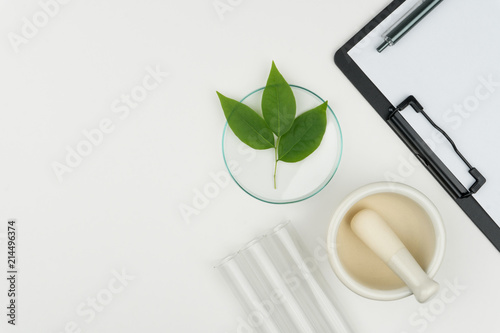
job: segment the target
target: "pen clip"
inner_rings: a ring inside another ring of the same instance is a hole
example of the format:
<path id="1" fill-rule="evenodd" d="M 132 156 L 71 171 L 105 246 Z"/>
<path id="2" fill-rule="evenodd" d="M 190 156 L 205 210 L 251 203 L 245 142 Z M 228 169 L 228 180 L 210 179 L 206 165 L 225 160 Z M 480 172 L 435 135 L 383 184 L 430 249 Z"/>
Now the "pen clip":
<path id="1" fill-rule="evenodd" d="M 385 31 L 381 36 L 383 38 L 385 38 L 389 32 L 393 29 L 400 23 L 408 16 L 419 6 L 424 2 L 423 0 L 419 0 L 401 17 L 387 29 Z"/>

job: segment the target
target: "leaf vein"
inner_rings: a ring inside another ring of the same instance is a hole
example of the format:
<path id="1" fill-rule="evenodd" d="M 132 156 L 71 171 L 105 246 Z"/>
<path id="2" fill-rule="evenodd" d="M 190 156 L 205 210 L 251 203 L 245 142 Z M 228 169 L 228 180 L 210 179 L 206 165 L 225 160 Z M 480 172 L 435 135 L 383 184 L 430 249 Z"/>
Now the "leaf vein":
<path id="1" fill-rule="evenodd" d="M 282 134 L 281 131 L 280 110 L 280 102 L 279 93 L 277 88 L 275 88 L 277 100 L 277 104 L 278 108 L 277 112 L 278 124 L 278 135 Z"/>
<path id="2" fill-rule="evenodd" d="M 259 131 L 247 121 L 245 120 L 247 119 L 242 118 L 242 119 L 245 123 L 246 124 L 259 136 L 266 142 L 267 142 L 273 146 L 270 141 L 265 138 L 260 132 L 261 131 Z"/>
<path id="3" fill-rule="evenodd" d="M 303 135 L 300 136 L 294 143 L 294 144 L 286 151 L 287 152 L 280 157 L 285 157 L 302 139 L 310 130 L 313 126 L 311 124 L 306 130 Z"/>

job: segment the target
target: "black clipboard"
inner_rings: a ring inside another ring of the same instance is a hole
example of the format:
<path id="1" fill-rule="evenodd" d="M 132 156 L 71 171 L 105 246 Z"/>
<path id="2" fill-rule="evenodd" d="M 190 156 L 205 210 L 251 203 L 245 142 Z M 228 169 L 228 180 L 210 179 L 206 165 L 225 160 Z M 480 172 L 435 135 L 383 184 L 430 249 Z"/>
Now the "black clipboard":
<path id="1" fill-rule="evenodd" d="M 472 166 L 460 152 L 453 142 L 425 113 L 424 109 L 414 96 L 409 96 L 398 105 L 393 105 L 355 62 L 348 53 L 352 48 L 362 40 L 399 7 L 407 0 L 394 0 L 335 53 L 334 60 L 338 67 L 369 103 L 401 139 L 475 224 L 496 248 L 500 252 L 500 228 L 475 199 L 472 195 L 480 190 L 481 186 L 487 181 L 477 169 Z M 437 129 L 443 133 L 459 156 L 469 168 L 469 172 L 477 181 L 469 188 L 465 188 L 462 184 L 448 168 L 436 155 L 412 127 L 399 113 L 407 107 L 411 107 L 417 112 L 422 113 L 429 122 Z"/>

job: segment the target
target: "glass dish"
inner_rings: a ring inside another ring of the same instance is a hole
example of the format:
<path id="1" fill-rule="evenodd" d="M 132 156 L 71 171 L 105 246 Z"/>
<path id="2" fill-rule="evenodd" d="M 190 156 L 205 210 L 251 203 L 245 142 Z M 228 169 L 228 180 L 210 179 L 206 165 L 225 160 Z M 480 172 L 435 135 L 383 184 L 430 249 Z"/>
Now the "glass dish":
<path id="1" fill-rule="evenodd" d="M 259 150 L 254 150 L 239 140 L 226 123 L 223 134 L 222 143 L 223 157 L 227 168 L 231 176 L 241 189 L 256 199 L 269 203 L 278 204 L 285 204 L 297 202 L 310 198 L 321 191 L 330 181 L 337 170 L 340 163 L 342 152 L 342 135 L 339 123 L 329 104 L 327 111 L 327 125 L 325 134 L 319 147 L 312 154 L 302 161 L 295 163 L 278 162 L 276 183 L 278 188 L 274 189 L 274 179 L 275 149 Z M 291 85 L 297 104 L 297 116 L 321 104 L 325 101 L 311 90 L 295 85 Z M 264 86 L 252 92 L 240 101 L 249 106 L 262 116 L 261 103 Z"/>

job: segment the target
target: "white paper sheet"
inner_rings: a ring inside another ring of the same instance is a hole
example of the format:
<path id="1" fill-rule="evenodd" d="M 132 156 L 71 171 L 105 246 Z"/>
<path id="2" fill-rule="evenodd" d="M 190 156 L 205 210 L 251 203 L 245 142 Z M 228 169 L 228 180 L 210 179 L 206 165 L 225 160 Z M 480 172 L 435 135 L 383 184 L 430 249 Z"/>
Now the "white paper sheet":
<path id="1" fill-rule="evenodd" d="M 348 53 L 364 72 L 393 104 L 397 105 L 410 95 L 414 95 L 422 105 L 429 116 L 449 134 L 468 161 L 486 177 L 487 182 L 474 197 L 496 222 L 500 223 L 500 21 L 500 1 L 496 0 L 445 0 L 411 31 L 396 44 L 379 54 L 376 49 L 383 41 L 381 35 L 414 5 L 416 1 L 407 1 Z M 431 129 L 421 115 L 408 108 L 402 114 L 447 166 L 468 189 L 474 180 L 469 174 L 466 166 L 453 151 L 447 141 Z"/>

